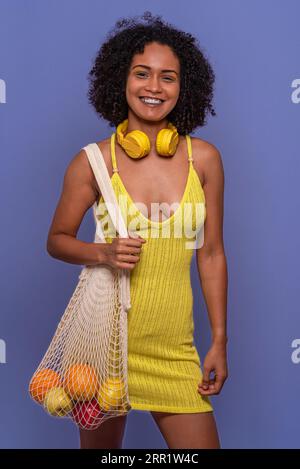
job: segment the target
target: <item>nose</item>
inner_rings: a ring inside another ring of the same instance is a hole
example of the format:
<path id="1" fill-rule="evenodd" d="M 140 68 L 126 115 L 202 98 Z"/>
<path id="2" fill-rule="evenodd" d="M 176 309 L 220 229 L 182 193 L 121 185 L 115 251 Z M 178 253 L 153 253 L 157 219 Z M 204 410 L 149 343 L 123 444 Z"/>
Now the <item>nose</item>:
<path id="1" fill-rule="evenodd" d="M 159 92 L 161 91 L 161 87 L 160 82 L 158 77 L 154 75 L 154 76 L 149 79 L 147 83 L 147 87 L 146 89 L 154 93 L 155 92 Z"/>

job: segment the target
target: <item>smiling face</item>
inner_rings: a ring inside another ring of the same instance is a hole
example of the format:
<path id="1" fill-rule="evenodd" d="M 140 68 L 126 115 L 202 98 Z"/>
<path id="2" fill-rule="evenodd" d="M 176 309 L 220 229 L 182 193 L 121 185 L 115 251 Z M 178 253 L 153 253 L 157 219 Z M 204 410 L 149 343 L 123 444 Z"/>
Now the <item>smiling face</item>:
<path id="1" fill-rule="evenodd" d="M 138 117 L 143 120 L 158 122 L 166 118 L 175 106 L 179 97 L 180 87 L 180 64 L 179 60 L 169 46 L 154 42 L 146 45 L 142 54 L 135 54 L 132 60 L 128 74 L 126 89 L 126 96 L 129 108 L 129 115 L 131 111 Z M 158 104 L 142 102 L 141 97 L 149 97 L 164 100 Z"/>

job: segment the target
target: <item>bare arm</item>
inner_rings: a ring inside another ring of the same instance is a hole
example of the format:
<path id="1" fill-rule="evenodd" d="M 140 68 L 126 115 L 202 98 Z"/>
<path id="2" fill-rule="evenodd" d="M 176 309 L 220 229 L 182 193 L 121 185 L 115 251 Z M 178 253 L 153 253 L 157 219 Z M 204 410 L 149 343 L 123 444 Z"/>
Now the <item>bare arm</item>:
<path id="1" fill-rule="evenodd" d="M 76 239 L 77 233 L 83 218 L 88 209 L 93 205 L 99 195 L 97 191 L 93 173 L 86 155 L 85 151 L 81 150 L 72 160 L 67 167 L 64 177 L 62 192 L 52 220 L 47 239 L 47 251 L 53 257 L 72 264 L 91 265 L 103 263 L 105 259 L 103 245 L 96 243 L 89 243 Z"/>
<path id="2" fill-rule="evenodd" d="M 49 230 L 47 242 L 47 251 L 53 257 L 68 263 L 86 265 L 105 264 L 113 268 L 133 270 L 140 257 L 141 245 L 146 241 L 142 238 L 125 238 L 117 237 L 113 239 L 112 243 L 92 243 L 81 241 L 76 238 L 79 227 L 86 212 L 101 195 L 93 174 L 92 170 L 85 151 L 81 150 L 73 159 L 67 168 L 64 178 L 62 192 Z"/>
<path id="3" fill-rule="evenodd" d="M 223 212 L 224 190 L 224 174 L 222 162 L 220 154 L 214 146 L 210 145 L 205 160 L 205 177 L 203 189 L 205 193 L 207 213 L 204 228 L 204 244 L 201 248 L 197 250 L 197 265 L 202 289 L 209 315 L 212 333 L 212 340 L 218 342 L 227 342 L 227 336 L 226 327 L 227 287 L 228 281 L 226 260 L 223 239 Z"/>
<path id="4" fill-rule="evenodd" d="M 223 212 L 224 190 L 224 172 L 220 153 L 213 145 L 208 144 L 206 148 L 203 160 L 205 169 L 204 188 L 206 203 L 206 218 L 204 228 L 204 245 L 196 251 L 197 257 L 197 264 L 201 286 L 205 300 L 210 322 L 212 335 L 212 343 L 203 365 L 204 369 L 203 380 L 203 385 L 200 391 L 204 394 L 218 394 L 227 376 L 226 348 L 227 340 L 227 293 L 228 279 L 226 258 L 224 250 L 223 235 Z M 213 370 L 215 373 L 215 378 L 211 381 L 209 375 Z"/>

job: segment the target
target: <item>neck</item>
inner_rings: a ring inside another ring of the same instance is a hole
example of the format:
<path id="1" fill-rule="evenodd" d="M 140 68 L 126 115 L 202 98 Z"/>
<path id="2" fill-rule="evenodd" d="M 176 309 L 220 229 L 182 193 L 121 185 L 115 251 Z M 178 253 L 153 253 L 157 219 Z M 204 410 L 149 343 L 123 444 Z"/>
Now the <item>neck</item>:
<path id="1" fill-rule="evenodd" d="M 159 121 L 153 121 L 145 120 L 141 119 L 134 115 L 130 114 L 128 116 L 128 126 L 126 134 L 134 130 L 140 130 L 146 133 L 149 138 L 151 145 L 155 143 L 157 136 L 160 130 L 167 128 L 169 122 L 167 118 Z"/>

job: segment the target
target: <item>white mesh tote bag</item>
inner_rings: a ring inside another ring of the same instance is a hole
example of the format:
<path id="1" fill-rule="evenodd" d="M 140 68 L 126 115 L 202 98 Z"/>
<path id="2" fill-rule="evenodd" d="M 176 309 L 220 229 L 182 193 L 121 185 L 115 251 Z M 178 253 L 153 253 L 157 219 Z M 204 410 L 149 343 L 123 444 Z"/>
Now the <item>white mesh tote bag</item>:
<path id="1" fill-rule="evenodd" d="M 33 375 L 29 384 L 29 392 L 32 399 L 43 407 L 51 416 L 71 418 L 79 428 L 92 430 L 98 428 L 106 419 L 128 413 L 131 408 L 128 392 L 127 371 L 127 313 L 130 308 L 130 272 L 125 269 L 114 269 L 107 265 L 85 265 L 79 276 L 79 281 L 57 327 L 53 338 L 41 362 Z M 128 233 L 116 198 L 102 153 L 96 143 L 91 143 L 84 148 L 94 173 L 114 227 L 121 237 L 128 237 Z M 93 213 L 96 225 L 94 242 L 101 243 L 106 241 L 97 214 L 97 202 L 93 206 Z"/>

